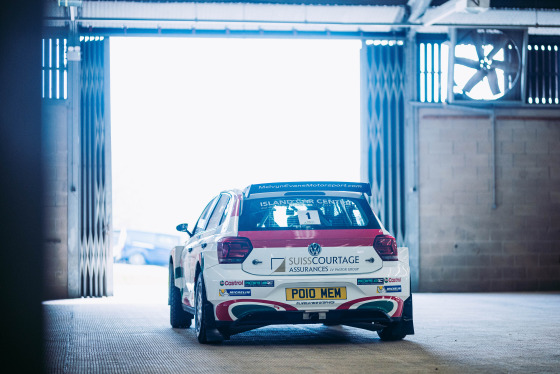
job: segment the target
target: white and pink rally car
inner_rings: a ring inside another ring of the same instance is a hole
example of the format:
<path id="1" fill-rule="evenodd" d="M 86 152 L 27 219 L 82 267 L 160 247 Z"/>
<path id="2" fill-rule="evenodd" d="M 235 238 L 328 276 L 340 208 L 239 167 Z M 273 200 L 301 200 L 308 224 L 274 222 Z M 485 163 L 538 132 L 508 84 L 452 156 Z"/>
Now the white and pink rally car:
<path id="1" fill-rule="evenodd" d="M 408 248 L 398 248 L 395 239 L 385 229 L 370 207 L 366 198 L 371 192 L 370 184 L 343 182 L 286 182 L 249 185 L 244 191 L 230 190 L 222 192 L 209 202 L 191 232 L 185 223 L 176 227 L 190 236 L 184 246 L 178 246 L 171 250 L 169 269 L 169 301 L 171 326 L 177 328 L 189 328 L 194 317 L 197 338 L 201 343 L 218 342 L 232 335 L 268 325 L 322 323 L 326 325 L 345 325 L 376 331 L 382 340 L 399 340 L 414 333 Z"/>

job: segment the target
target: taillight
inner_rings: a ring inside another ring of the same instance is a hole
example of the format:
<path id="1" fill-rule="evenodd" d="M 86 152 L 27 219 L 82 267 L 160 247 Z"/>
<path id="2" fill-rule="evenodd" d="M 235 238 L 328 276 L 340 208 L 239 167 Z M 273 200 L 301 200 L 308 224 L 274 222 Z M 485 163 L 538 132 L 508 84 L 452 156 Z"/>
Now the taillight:
<path id="1" fill-rule="evenodd" d="M 226 237 L 218 240 L 217 245 L 217 249 L 218 259 L 220 264 L 237 263 L 242 263 L 245 259 L 250 253 L 253 248 L 252 244 L 248 238 L 240 237 Z"/>
<path id="2" fill-rule="evenodd" d="M 395 238 L 391 236 L 387 235 L 378 235 L 375 239 L 373 245 L 374 248 L 383 261 L 398 261 L 398 254 L 396 242 Z"/>

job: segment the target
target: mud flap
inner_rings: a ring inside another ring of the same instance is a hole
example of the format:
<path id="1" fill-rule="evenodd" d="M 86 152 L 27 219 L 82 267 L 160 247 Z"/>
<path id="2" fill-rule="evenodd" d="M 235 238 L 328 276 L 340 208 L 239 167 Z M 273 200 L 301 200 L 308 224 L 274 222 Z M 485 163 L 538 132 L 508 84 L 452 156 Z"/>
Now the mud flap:
<path id="1" fill-rule="evenodd" d="M 413 311 L 412 294 L 405 301 L 403 307 L 403 311 L 401 323 L 401 328 L 403 332 L 407 335 L 414 335 L 413 315 Z"/>
<path id="2" fill-rule="evenodd" d="M 217 343 L 224 341 L 224 336 L 218 331 L 214 315 L 214 309 L 212 304 L 207 301 L 204 307 L 204 312 L 207 320 L 206 323 L 207 328 L 206 333 L 207 338 L 208 342 Z"/>

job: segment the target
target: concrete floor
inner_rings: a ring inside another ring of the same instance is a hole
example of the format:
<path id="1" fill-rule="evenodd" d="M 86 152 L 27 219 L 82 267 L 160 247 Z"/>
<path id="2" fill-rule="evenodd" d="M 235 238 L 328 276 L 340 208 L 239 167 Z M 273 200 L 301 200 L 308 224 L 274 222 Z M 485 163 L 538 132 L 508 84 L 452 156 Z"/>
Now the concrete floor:
<path id="1" fill-rule="evenodd" d="M 376 333 L 348 327 L 327 327 L 320 325 L 308 325 L 268 327 L 237 335 L 220 345 L 199 345 L 192 329 L 181 330 L 170 328 L 166 293 L 167 269 L 152 267 L 134 267 L 123 265 L 115 270 L 115 296 L 108 298 L 49 301 L 44 303 L 45 321 L 46 372 L 58 373 L 294 373 L 298 372 L 335 373 L 403 372 L 472 373 L 560 373 L 560 293 L 460 294 L 414 294 L 414 313 L 416 334 L 400 342 L 381 342 Z"/>

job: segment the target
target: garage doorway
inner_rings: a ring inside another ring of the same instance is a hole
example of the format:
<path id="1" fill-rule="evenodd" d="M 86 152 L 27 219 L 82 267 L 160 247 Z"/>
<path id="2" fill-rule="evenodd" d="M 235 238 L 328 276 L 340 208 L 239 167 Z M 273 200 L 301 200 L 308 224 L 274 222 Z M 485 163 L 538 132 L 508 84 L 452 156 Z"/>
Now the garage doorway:
<path id="1" fill-rule="evenodd" d="M 113 210 L 114 241 L 117 258 L 124 242 L 122 232 L 149 233 L 163 243 L 174 240 L 176 224 L 185 222 L 193 227 L 199 214 L 209 200 L 223 189 L 242 188 L 251 183 L 304 180 L 360 180 L 360 40 L 331 40 L 180 38 L 126 38 L 111 38 L 111 106 Z M 166 300 L 167 267 L 148 259 L 129 258 L 131 252 L 114 267 L 114 294 L 132 291 L 143 282 L 162 285 L 159 289 L 152 288 L 154 297 Z M 159 245 L 136 239 L 150 249 Z M 149 266 L 122 264 L 127 262 L 153 264 Z"/>

